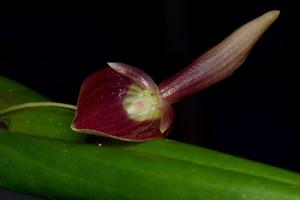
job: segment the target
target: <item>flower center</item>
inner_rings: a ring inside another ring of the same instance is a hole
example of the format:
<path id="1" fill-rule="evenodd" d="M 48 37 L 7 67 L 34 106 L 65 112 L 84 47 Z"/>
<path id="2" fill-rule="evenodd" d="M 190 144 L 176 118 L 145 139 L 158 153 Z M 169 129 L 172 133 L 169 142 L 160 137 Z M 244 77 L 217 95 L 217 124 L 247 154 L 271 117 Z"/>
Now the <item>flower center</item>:
<path id="1" fill-rule="evenodd" d="M 160 117 L 159 107 L 158 102 L 158 97 L 151 91 L 150 90 L 141 88 L 139 85 L 134 84 L 132 85 L 131 85 L 128 91 L 126 96 L 123 101 L 123 105 L 129 117 L 130 118 L 136 121 L 141 121 L 159 119 Z"/>

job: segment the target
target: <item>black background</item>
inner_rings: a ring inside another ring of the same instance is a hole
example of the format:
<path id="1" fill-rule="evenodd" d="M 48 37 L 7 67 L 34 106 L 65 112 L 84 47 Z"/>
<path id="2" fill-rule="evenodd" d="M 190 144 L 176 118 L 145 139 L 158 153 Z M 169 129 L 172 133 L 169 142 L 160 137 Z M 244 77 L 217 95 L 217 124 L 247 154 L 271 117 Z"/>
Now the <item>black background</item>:
<path id="1" fill-rule="evenodd" d="M 176 115 L 174 129 L 169 137 L 177 140 L 202 146 L 295 171 L 300 172 L 300 163 L 299 158 L 300 148 L 299 99 L 298 94 L 299 88 L 297 56 L 295 30 L 298 25 L 292 14 L 292 6 L 289 1 L 270 0 L 220 1 L 215 0 L 205 1 L 164 0 L 160 1 L 124 1 L 72 2 L 48 3 L 44 1 L 31 3 L 27 2 L 1 6 L 0 27 L 0 74 L 12 78 L 57 101 L 75 104 L 80 86 L 86 76 L 106 66 L 107 61 L 118 61 L 134 65 L 144 70 L 158 83 L 184 67 L 206 50 L 220 41 L 239 26 L 271 9 L 281 9 L 281 16 L 258 43 L 242 67 L 232 76 L 223 82 L 174 104 Z M 10 193 L 0 191 L 0 199 L 29 199 Z"/>

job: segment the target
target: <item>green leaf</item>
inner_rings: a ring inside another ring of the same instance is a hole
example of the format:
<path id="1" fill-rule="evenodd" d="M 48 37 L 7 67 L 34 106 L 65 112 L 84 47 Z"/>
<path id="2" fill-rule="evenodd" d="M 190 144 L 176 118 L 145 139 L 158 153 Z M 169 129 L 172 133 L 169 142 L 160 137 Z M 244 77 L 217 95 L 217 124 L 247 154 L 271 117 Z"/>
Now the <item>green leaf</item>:
<path id="1" fill-rule="evenodd" d="M 4 77 L 0 76 L 0 110 L 13 106 L 24 103 L 42 101 L 49 101 L 49 99 L 26 87 L 16 82 Z"/>
<path id="2" fill-rule="evenodd" d="M 49 106 L 50 107 L 40 107 L 16 110 L 12 112 L 9 112 L 0 116 L 0 122 L 6 126 L 9 131 L 16 132 L 20 132 L 32 135 L 43 136 L 51 138 L 62 139 L 71 141 L 82 142 L 86 141 L 90 136 L 85 134 L 78 133 L 70 129 L 71 121 L 74 116 L 74 112 L 68 109 L 61 108 Z M 0 111 L 18 105 L 26 103 L 39 102 L 48 102 L 49 99 L 20 84 L 16 82 L 0 76 Z"/>
<path id="3" fill-rule="evenodd" d="M 300 198 L 300 190 L 298 186 L 235 172 L 193 163 L 161 156 L 157 156 L 133 151 L 124 151 L 118 148 L 76 143 L 15 134 L 1 131 L 0 136 L 0 186 L 31 195 L 60 200 L 84 199 L 88 200 L 105 199 L 168 199 L 231 200 L 243 199 L 294 200 Z"/>
<path id="4" fill-rule="evenodd" d="M 67 142 L 66 140 L 81 142 L 85 141 L 85 134 L 75 133 L 69 128 L 75 112 L 65 109 L 50 107 L 37 108 L 14 111 L 1 116 L 2 122 L 6 124 L 8 132 L 0 128 L 0 185 L 10 190 L 46 198 L 65 199 L 165 199 L 173 198 L 180 199 L 300 199 L 300 175 L 296 173 L 225 154 L 207 149 L 166 139 L 160 139 L 138 144 L 134 143 L 128 143 L 102 138 L 96 138 L 102 147 L 92 144 L 82 144 Z M 12 81 L 0 77 L 0 92 L 2 99 L 0 107 L 4 109 L 17 104 L 47 99 Z M 11 83 L 18 92 L 18 100 L 7 102 L 12 100 L 13 96 L 6 95 Z M 19 132 L 27 135 L 14 134 L 10 132 Z M 45 138 L 29 136 L 28 135 L 44 136 Z M 53 140 L 48 138 L 54 138 L 62 140 Z"/>
<path id="5" fill-rule="evenodd" d="M 12 132 L 20 132 L 32 135 L 48 137 L 49 138 L 60 139 L 77 142 L 85 142 L 91 135 L 79 133 L 74 131 L 70 128 L 70 125 L 74 116 L 74 111 L 66 109 L 50 107 L 45 107 L 39 108 L 23 109 L 8 113 L 0 116 L 0 122 L 1 120 L 7 125 L 7 129 Z"/>

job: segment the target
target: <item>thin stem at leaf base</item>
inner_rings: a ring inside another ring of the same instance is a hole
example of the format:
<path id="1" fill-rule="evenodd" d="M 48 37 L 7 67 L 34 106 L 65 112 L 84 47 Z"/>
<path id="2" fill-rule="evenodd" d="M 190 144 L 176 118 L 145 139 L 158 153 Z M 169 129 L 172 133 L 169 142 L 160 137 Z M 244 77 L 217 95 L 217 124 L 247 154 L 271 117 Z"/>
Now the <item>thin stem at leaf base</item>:
<path id="1" fill-rule="evenodd" d="M 31 102 L 29 103 L 20 104 L 13 106 L 9 107 L 2 110 L 0 110 L 0 115 L 2 115 L 19 110 L 30 108 L 43 107 L 57 107 L 71 110 L 75 110 L 78 108 L 74 105 L 62 103 L 52 102 Z"/>

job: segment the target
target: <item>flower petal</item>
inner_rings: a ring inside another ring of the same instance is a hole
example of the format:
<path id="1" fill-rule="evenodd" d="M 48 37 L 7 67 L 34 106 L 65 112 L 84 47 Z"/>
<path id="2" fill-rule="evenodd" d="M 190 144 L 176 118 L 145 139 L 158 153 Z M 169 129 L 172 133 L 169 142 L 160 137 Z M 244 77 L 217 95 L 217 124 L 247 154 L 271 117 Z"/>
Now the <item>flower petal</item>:
<path id="1" fill-rule="evenodd" d="M 152 90 L 158 92 L 158 88 L 156 84 L 148 74 L 147 74 L 143 71 L 137 68 L 127 64 L 114 62 L 111 62 L 107 63 L 110 67 L 119 73 L 129 78 L 135 82 L 142 85 L 143 88 Z"/>
<path id="2" fill-rule="evenodd" d="M 101 135 L 128 141 L 143 141 L 164 136 L 160 130 L 167 130 L 165 124 L 171 125 L 171 121 L 166 122 L 166 113 L 173 113 L 166 110 L 171 108 L 166 105 L 167 101 L 163 104 L 155 84 L 150 77 L 140 70 L 130 66 L 124 65 L 118 65 L 118 68 L 114 67 L 114 69 L 106 68 L 95 73 L 88 77 L 83 83 L 80 94 L 75 118 L 72 125 L 73 130 L 97 135 Z M 160 128 L 163 120 L 164 128 Z M 127 66 L 124 68 L 121 66 Z"/>
<path id="3" fill-rule="evenodd" d="M 202 55 L 185 68 L 178 73 L 159 84 L 160 93 L 168 102 L 173 103 L 183 98 L 208 87 L 228 77 L 241 65 L 248 55 L 255 44 L 267 29 L 276 19 L 279 15 L 279 11 L 275 10 L 266 13 L 263 15 L 245 24 L 239 28 L 214 47 L 209 50 Z"/>
<path id="4" fill-rule="evenodd" d="M 170 103 L 165 100 L 164 98 L 160 97 L 160 128 L 159 126 L 160 131 L 166 135 L 170 130 L 171 128 L 174 116 L 174 112 L 173 108 Z"/>

